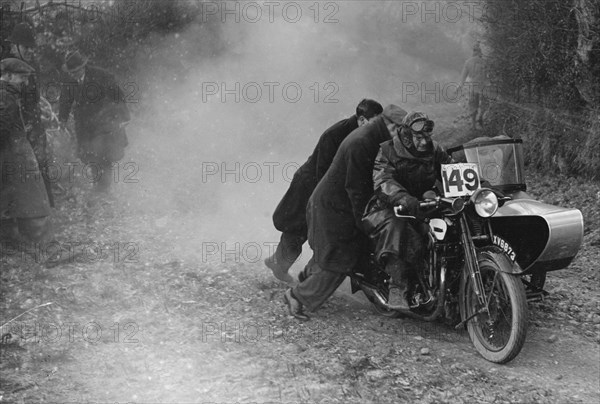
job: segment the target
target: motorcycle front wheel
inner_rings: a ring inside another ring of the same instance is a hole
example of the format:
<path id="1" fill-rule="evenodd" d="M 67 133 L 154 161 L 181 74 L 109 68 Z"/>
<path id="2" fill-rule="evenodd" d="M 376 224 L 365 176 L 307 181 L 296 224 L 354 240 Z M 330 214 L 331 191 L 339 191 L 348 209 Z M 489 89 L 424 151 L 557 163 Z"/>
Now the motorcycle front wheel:
<path id="1" fill-rule="evenodd" d="M 478 260 L 485 294 L 488 305 L 487 309 L 481 305 L 473 287 L 473 283 L 470 278 L 464 284 L 464 319 L 473 316 L 467 323 L 467 328 L 470 338 L 476 349 L 486 360 L 496 363 L 506 363 L 515 358 L 521 350 L 525 342 L 528 322 L 528 311 L 525 290 L 520 278 L 510 274 L 512 265 L 506 256 L 497 250 L 493 248 L 481 252 L 478 256 Z"/>

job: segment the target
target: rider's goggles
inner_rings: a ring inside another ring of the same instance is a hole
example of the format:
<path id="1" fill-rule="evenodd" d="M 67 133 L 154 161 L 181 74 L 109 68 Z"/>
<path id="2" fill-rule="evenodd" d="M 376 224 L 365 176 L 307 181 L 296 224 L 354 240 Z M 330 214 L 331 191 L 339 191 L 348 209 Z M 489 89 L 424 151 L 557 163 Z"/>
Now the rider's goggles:
<path id="1" fill-rule="evenodd" d="M 409 125 L 410 128 L 413 133 L 416 133 L 421 134 L 419 133 L 430 134 L 433 130 L 434 126 L 434 122 L 432 120 L 426 119 L 421 119 L 413 122 Z"/>

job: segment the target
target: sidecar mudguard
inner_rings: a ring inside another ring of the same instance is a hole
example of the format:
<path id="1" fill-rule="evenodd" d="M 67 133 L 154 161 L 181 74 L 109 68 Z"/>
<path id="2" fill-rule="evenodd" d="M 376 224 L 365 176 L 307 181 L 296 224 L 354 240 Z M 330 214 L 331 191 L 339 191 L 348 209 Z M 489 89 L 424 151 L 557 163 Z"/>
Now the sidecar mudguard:
<path id="1" fill-rule="evenodd" d="M 517 192 L 512 195 L 512 200 L 506 202 L 491 219 L 493 232 L 507 241 L 516 253 L 516 261 L 523 270 L 522 274 L 551 271 L 565 268 L 570 264 L 580 249 L 583 239 L 583 216 L 578 209 L 564 208 L 543 203 L 535 200 L 524 192 Z"/>

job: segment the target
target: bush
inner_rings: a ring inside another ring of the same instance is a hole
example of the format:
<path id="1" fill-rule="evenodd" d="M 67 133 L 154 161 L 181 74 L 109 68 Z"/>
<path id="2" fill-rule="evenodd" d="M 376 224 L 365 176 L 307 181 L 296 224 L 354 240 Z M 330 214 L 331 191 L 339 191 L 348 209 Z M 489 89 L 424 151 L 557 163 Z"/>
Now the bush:
<path id="1" fill-rule="evenodd" d="M 143 46 L 151 47 L 157 45 L 149 41 L 161 36 L 181 32 L 192 23 L 203 24 L 214 38 L 218 38 L 217 26 L 208 22 L 198 22 L 202 5 L 201 1 L 145 0 L 123 0 L 112 2 L 93 2 L 84 0 L 79 4 L 74 2 L 56 3 L 50 2 L 40 6 L 38 2 L 32 1 L 25 2 L 23 9 L 14 2 L 3 1 L 2 24 L 1 36 L 4 40 L 17 22 L 26 21 L 33 25 L 37 31 L 43 57 L 53 64 L 63 59 L 67 52 L 76 49 L 89 56 L 94 64 L 108 68 L 117 73 L 127 74 L 137 69 L 135 55 L 131 50 Z M 219 41 L 214 41 L 215 45 L 205 52 L 213 52 Z M 208 46 L 206 41 L 201 44 Z"/>
<path id="2" fill-rule="evenodd" d="M 600 7 L 592 0 L 512 0 L 506 1 L 486 0 L 487 9 L 482 21 L 486 29 L 485 39 L 491 49 L 490 60 L 491 69 L 490 74 L 499 91 L 499 101 L 491 109 L 492 124 L 496 131 L 526 138 L 528 161 L 536 167 L 597 178 L 600 166 L 599 141 L 600 91 L 600 33 L 597 28 L 600 24 Z"/>

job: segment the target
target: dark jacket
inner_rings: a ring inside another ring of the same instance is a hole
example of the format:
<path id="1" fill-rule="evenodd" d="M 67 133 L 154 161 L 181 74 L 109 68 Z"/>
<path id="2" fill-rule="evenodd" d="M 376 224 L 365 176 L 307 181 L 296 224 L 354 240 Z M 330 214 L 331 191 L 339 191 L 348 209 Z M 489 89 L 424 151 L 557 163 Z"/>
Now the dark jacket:
<path id="1" fill-rule="evenodd" d="M 382 116 L 378 117 L 369 124 L 354 130 L 341 144 L 330 167 L 315 189 L 309 201 L 307 215 L 309 229 L 308 236 L 309 243 L 314 252 L 313 260 L 324 270 L 342 273 L 350 273 L 365 250 L 367 240 L 361 228 L 361 219 L 366 205 L 373 193 L 373 164 L 381 143 L 391 138 Z"/>
<path id="2" fill-rule="evenodd" d="M 405 147 L 396 135 L 394 139 L 382 144 L 374 165 L 373 177 L 376 197 L 387 207 L 397 205 L 406 194 L 420 199 L 425 191 L 432 189 L 436 181 L 441 178 L 441 164 L 452 162 L 450 157 L 434 140 L 431 145 L 431 153 L 421 157 L 414 157 Z"/>
<path id="3" fill-rule="evenodd" d="M 396 218 L 391 208 L 402 203 L 407 196 L 412 196 L 420 200 L 424 192 L 432 189 L 437 181 L 441 178 L 441 164 L 446 164 L 452 162 L 451 158 L 435 141 L 430 144 L 430 151 L 418 157 L 410 153 L 396 135 L 393 140 L 383 143 L 375 161 L 373 173 L 375 194 L 369 202 L 363 223 L 365 229 L 374 241 L 377 258 L 380 259 L 384 253 L 392 253 L 401 257 L 411 264 L 415 264 L 421 255 L 423 247 L 419 231 L 405 219 Z"/>
<path id="4" fill-rule="evenodd" d="M 130 120 L 130 116 L 123 93 L 112 74 L 102 69 L 91 66 L 86 66 L 83 82 L 69 81 L 62 84 L 59 105 L 59 118 L 60 122 L 66 122 L 72 108 L 74 116 L 76 133 L 82 159 L 84 155 L 91 155 L 97 158 L 106 158 L 110 161 L 116 161 L 121 158 L 110 158 L 107 154 L 121 154 L 123 149 L 127 144 L 125 132 L 119 128 L 120 124 Z"/>
<path id="5" fill-rule="evenodd" d="M 0 209 L 10 217 L 17 218 L 28 218 L 48 216 L 50 212 L 50 208 L 48 198 L 37 160 L 30 143 L 26 137 L 23 118 L 22 93 L 18 88 L 4 81 L 0 81 L 0 186 Z"/>
<path id="6" fill-rule="evenodd" d="M 273 215 L 273 221 L 276 229 L 282 232 L 306 237 L 307 233 L 306 208 L 309 199 L 317 184 L 328 170 L 341 143 L 350 133 L 358 127 L 357 116 L 353 116 L 335 123 L 322 134 L 312 154 L 308 159 L 295 173 L 288 190 L 278 205 Z"/>

